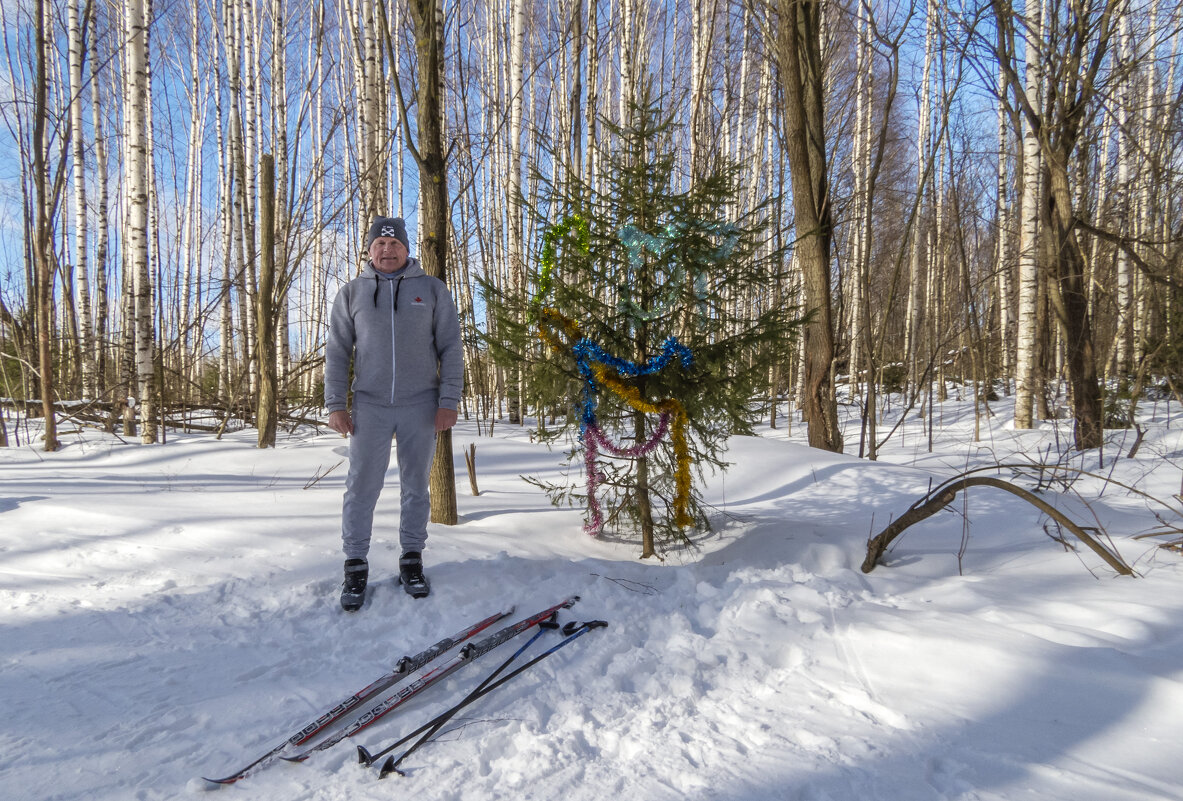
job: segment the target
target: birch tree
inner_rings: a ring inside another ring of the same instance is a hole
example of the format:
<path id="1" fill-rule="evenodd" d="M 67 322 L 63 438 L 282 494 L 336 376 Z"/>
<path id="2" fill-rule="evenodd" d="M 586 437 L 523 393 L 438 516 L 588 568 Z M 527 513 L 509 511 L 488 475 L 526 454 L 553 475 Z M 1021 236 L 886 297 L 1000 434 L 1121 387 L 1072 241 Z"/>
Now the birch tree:
<path id="1" fill-rule="evenodd" d="M 904 347 L 903 352 L 911 382 L 920 392 L 919 383 L 921 374 L 919 342 L 923 303 L 922 294 L 927 228 L 919 224 L 918 220 L 928 220 L 928 215 L 924 212 L 928 201 L 927 189 L 932 169 L 932 75 L 936 52 L 938 6 L 935 0 L 928 0 L 926 9 L 925 40 L 921 83 L 918 93 L 919 102 L 916 141 L 916 197 L 914 221 L 909 228 L 908 270 L 910 276 L 905 314 Z"/>
<path id="2" fill-rule="evenodd" d="M 1001 368 L 1008 395 L 1013 366 L 1013 342 L 1014 338 L 1012 308 L 1012 248 L 1013 238 L 1011 208 L 1012 199 L 1010 134 L 1012 118 L 1003 99 L 1006 91 L 1006 79 L 1002 70 L 998 70 L 997 94 L 999 98 L 997 106 L 997 176 L 995 193 L 997 298 L 999 345 Z"/>
<path id="3" fill-rule="evenodd" d="M 94 266 L 95 285 L 92 326 L 94 333 L 95 397 L 106 394 L 106 371 L 108 360 L 108 273 L 110 205 L 108 151 L 106 137 L 107 124 L 102 110 L 104 97 L 100 77 L 99 28 L 95 3 L 86 5 L 90 13 L 92 35 L 88 41 L 89 50 L 91 115 L 97 189 Z"/>
<path id="4" fill-rule="evenodd" d="M 156 416 L 155 326 L 154 321 L 155 304 L 149 258 L 149 142 L 148 129 L 149 11 L 148 0 L 123 0 L 123 18 L 127 44 L 124 56 L 125 70 L 125 164 L 127 195 L 127 207 L 125 227 L 128 258 L 124 261 L 133 274 L 135 350 L 135 369 L 141 442 L 148 445 L 157 441 Z"/>
<path id="5" fill-rule="evenodd" d="M 1078 231 L 1071 172 L 1082 133 L 1097 103 L 1103 71 L 1115 34 L 1115 14 L 1121 0 L 1069 0 L 1045 21 L 1044 36 L 1038 37 L 1035 31 L 1026 31 L 1028 42 L 1037 41 L 1040 49 L 1056 53 L 1058 57 L 1041 61 L 1049 72 L 1045 83 L 1048 93 L 1042 105 L 1033 105 L 1025 92 L 1019 92 L 1020 81 L 1012 53 L 999 53 L 1019 109 L 1037 136 L 1044 163 L 1043 175 L 1047 182 L 1041 194 L 1040 221 L 1048 233 L 1043 245 L 1048 263 L 1052 305 L 1063 337 L 1073 407 L 1075 447 L 1082 450 L 1101 446 L 1103 439 L 1103 418 L 1096 352 L 1088 303 L 1086 263 Z M 993 5 L 995 20 L 1001 28 L 1015 19 L 1006 0 L 997 0 Z"/>
<path id="6" fill-rule="evenodd" d="M 93 330 L 91 324 L 91 298 L 88 268 L 88 208 L 85 160 L 86 144 L 83 120 L 83 103 L 86 95 L 83 77 L 85 41 L 84 22 L 79 0 L 69 0 L 67 5 L 68 33 L 69 84 L 70 88 L 69 110 L 71 134 L 71 153 L 73 166 L 74 236 L 74 267 L 77 284 L 82 388 L 85 396 L 96 397 L 96 384 Z"/>
<path id="7" fill-rule="evenodd" d="M 1042 390 L 1038 381 L 1038 330 L 1039 269 L 1038 262 L 1039 204 L 1043 171 L 1041 167 L 1042 153 L 1039 144 L 1036 121 L 1025 115 L 1022 139 L 1022 170 L 1017 300 L 1016 386 L 1014 424 L 1016 429 L 1031 429 L 1034 425 L 1035 394 Z M 1013 27 L 1008 24 L 998 26 L 999 69 L 1016 95 L 1022 93 L 1024 103 L 1032 109 L 1041 109 L 1042 90 L 1040 35 L 1042 24 L 1041 0 L 1028 0 L 1027 33 L 1023 83 L 1011 78 L 1008 70 L 1018 69 L 1004 62 L 1002 55 L 1012 51 L 1015 45 Z M 995 13 L 1007 13 L 1004 9 L 996 8 Z"/>
<path id="8" fill-rule="evenodd" d="M 506 148 L 506 193 L 507 249 L 510 291 L 521 293 L 526 291 L 524 273 L 525 252 L 524 211 L 522 203 L 522 139 L 525 89 L 525 43 L 527 0 L 512 0 L 512 32 L 508 43 L 510 51 L 508 66 L 509 133 Z M 521 371 L 514 371 L 510 391 L 510 422 L 522 422 L 525 412 L 524 384 Z"/>

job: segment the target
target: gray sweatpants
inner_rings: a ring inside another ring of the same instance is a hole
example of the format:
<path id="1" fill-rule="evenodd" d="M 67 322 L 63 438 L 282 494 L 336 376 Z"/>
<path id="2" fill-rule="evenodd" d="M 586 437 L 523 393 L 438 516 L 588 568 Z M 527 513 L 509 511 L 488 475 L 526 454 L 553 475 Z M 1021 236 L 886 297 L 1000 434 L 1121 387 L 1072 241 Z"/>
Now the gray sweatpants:
<path id="1" fill-rule="evenodd" d="M 343 548 L 346 558 L 365 558 L 369 551 L 375 506 L 385 483 L 394 436 L 399 474 L 400 508 L 399 541 L 403 551 L 422 551 L 427 538 L 427 524 L 430 510 L 429 475 L 434 454 L 436 437 L 434 426 L 437 403 L 395 407 L 369 404 L 355 400 L 352 412 L 354 431 L 350 443 L 350 461 L 343 504 L 342 525 Z"/>

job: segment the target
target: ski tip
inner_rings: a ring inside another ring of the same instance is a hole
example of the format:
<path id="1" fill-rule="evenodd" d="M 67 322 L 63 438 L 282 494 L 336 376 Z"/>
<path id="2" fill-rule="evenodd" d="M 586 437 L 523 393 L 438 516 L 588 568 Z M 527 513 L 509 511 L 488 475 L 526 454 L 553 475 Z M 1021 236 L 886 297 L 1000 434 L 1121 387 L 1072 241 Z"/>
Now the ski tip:
<path id="1" fill-rule="evenodd" d="M 394 757 L 391 756 L 384 762 L 379 772 L 379 778 L 383 779 L 392 773 L 396 773 L 401 776 L 405 776 L 404 772 L 398 770 Z"/>
<path id="2" fill-rule="evenodd" d="M 204 782 L 213 786 L 211 789 L 232 784 L 242 777 L 238 775 L 227 777 L 224 778 L 214 779 L 205 777 L 201 777 Z"/>
<path id="3" fill-rule="evenodd" d="M 364 746 L 357 746 L 358 759 L 358 763 L 368 767 L 372 765 L 373 761 L 373 757 Z"/>

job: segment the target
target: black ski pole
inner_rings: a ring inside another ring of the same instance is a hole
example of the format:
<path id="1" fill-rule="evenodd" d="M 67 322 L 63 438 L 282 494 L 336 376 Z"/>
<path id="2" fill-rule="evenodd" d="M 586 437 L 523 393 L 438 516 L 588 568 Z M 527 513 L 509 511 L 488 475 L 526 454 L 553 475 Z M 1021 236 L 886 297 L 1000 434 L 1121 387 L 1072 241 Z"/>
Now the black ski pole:
<path id="1" fill-rule="evenodd" d="M 561 641 L 491 684 L 487 681 L 480 687 L 452 708 L 442 713 L 433 721 L 420 728 L 427 732 L 396 760 L 393 756 L 389 757 L 380 770 L 379 777 L 384 778 L 392 772 L 405 775 L 397 766 L 432 737 L 438 730 L 467 705 L 493 691 L 571 642 L 591 630 L 608 626 L 607 621 L 595 620 L 581 623 L 570 623 L 563 627 L 562 633 L 567 636 Z M 386 753 L 399 745 L 395 744 L 381 752 Z M 413 737 L 414 732 L 402 741 Z"/>
<path id="2" fill-rule="evenodd" d="M 470 692 L 466 699 L 478 697 L 481 692 L 508 666 L 514 661 L 538 639 L 545 631 L 559 628 L 555 620 L 557 614 L 538 624 L 538 629 L 526 643 L 518 648 L 512 655 L 482 680 L 474 690 Z M 358 745 L 358 759 L 361 764 L 369 767 L 375 761 L 411 739 L 436 725 L 450 710 L 445 710 L 420 728 L 374 754 L 370 754 L 364 746 Z"/>

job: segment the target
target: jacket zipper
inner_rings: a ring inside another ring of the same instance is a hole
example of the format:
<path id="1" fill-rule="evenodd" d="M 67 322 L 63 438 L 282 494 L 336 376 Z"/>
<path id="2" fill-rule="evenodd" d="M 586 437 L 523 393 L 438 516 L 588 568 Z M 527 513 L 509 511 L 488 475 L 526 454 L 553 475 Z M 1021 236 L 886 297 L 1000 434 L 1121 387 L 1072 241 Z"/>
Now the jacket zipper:
<path id="1" fill-rule="evenodd" d="M 387 282 L 390 286 L 390 406 L 394 406 L 394 370 L 396 362 L 394 351 L 395 340 L 394 331 L 394 312 L 399 306 L 399 286 L 392 279 L 392 282 Z M 399 277 L 400 283 L 403 278 Z"/>

